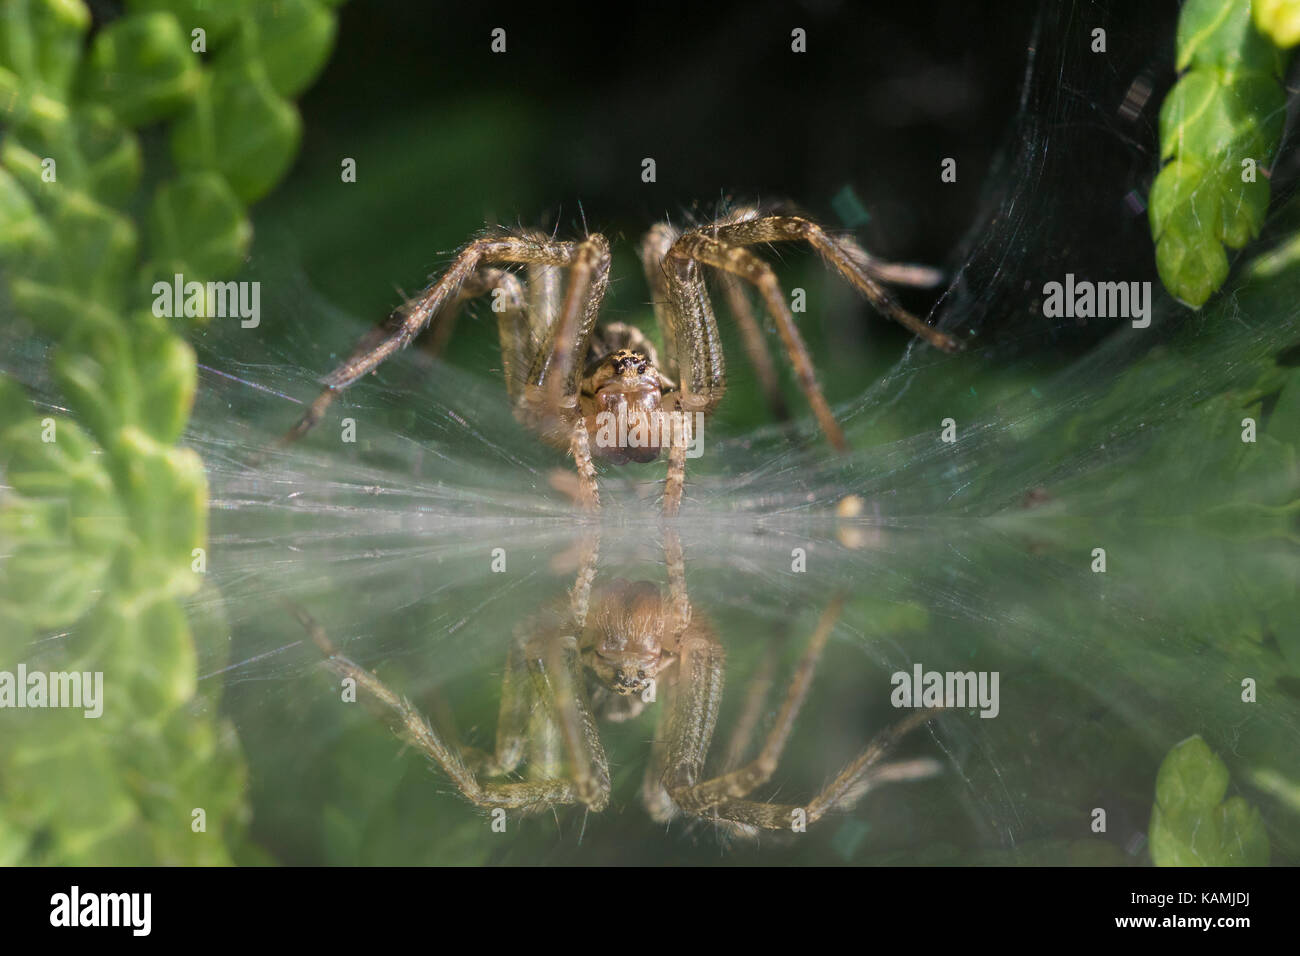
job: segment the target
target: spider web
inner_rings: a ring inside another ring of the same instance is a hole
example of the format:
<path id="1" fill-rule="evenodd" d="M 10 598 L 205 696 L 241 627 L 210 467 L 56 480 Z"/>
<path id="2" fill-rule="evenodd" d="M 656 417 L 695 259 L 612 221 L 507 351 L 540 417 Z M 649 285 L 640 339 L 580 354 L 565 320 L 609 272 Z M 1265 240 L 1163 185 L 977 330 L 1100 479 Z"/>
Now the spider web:
<path id="1" fill-rule="evenodd" d="M 1268 291 L 1292 272 L 1285 251 L 1236 275 L 1216 305 L 1194 315 L 1167 297 L 1155 278 L 1142 203 L 1155 171 L 1155 112 L 1172 75 L 1169 21 L 1112 27 L 1110 56 L 1089 53 L 1090 29 L 1120 14 L 1087 2 L 1047 8 L 1026 31 L 1024 87 L 995 164 L 983 171 L 983 202 L 947 269 L 951 278 L 929 319 L 968 343 L 956 357 L 912 343 L 834 400 L 853 452 L 831 455 L 810 421 L 706 429 L 704 457 L 689 463 L 682 529 L 692 606 L 715 622 L 729 649 L 728 691 L 713 751 L 721 750 L 747 688 L 770 678 L 778 694 L 821 610 L 840 593 L 850 596 L 795 737 L 764 798 L 803 800 L 893 719 L 890 676 L 913 668 L 999 672 L 1000 714 L 986 721 L 971 709 L 950 714 L 904 744 L 903 755 L 942 757 L 942 775 L 870 793 L 858 808 L 809 831 L 736 844 L 707 825 L 656 827 L 636 805 L 653 722 L 610 725 L 605 732 L 615 783 L 611 810 L 598 817 L 571 811 L 514 821 L 502 837 L 363 712 L 346 711 L 284 601 L 309 609 L 345 653 L 377 671 L 470 745 L 490 747 L 507 642 L 526 615 L 563 595 L 575 575 L 583 527 L 552 482 L 570 463 L 517 426 L 491 365 L 436 360 L 411 347 L 338 399 L 324 423 L 297 447 L 267 451 L 316 393 L 318 380 L 371 323 L 334 307 L 308 282 L 288 233 L 264 225 L 245 279 L 262 281 L 262 315 L 287 331 L 270 344 L 233 323 L 213 323 L 198 342 L 202 385 L 187 440 L 205 459 L 212 494 L 210 579 L 193 612 L 225 621 L 230 646 L 203 648 L 202 678 L 222 683 L 256 782 L 255 830 L 294 862 L 655 862 L 730 859 L 749 862 L 1142 862 L 1158 761 L 1175 742 L 1199 732 L 1229 764 L 1235 786 L 1263 811 L 1277 860 L 1297 860 L 1300 772 L 1295 751 L 1300 645 L 1274 623 L 1295 600 L 1294 536 L 1226 534 L 1201 519 L 1226 501 L 1210 480 L 1240 452 L 1202 413 L 1250 385 L 1299 335 L 1295 284 Z M 604 472 L 600 576 L 665 581 L 657 507 L 663 464 Z M 1096 280 L 1154 281 L 1152 325 L 1044 318 L 1041 288 L 1070 274 Z M 1275 500 L 1278 472 L 1234 472 L 1230 500 Z M 858 321 L 848 295 L 806 271 L 828 307 Z M 1239 681 L 1251 675 L 1273 690 L 1268 703 L 1241 705 Z M 1273 175 L 1281 209 L 1291 171 L 1284 162 Z M 1108 810 L 1106 834 L 1087 829 L 1095 807 Z M 357 442 L 340 441 L 341 419 L 356 420 Z M 1107 550 L 1108 572 L 1093 573 L 1094 548 Z M 954 420 L 956 442 L 941 440 L 944 419 Z"/>

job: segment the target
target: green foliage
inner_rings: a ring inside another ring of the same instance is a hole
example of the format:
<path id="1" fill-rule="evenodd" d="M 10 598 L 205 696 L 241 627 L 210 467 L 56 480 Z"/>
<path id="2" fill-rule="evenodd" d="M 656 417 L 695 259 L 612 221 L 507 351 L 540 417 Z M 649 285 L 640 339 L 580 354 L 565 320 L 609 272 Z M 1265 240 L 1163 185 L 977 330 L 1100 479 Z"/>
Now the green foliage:
<path id="1" fill-rule="evenodd" d="M 103 671 L 111 696 L 101 719 L 52 712 L 26 713 L 0 740 L 0 863 L 224 863 L 244 853 L 243 761 L 232 731 L 217 715 L 216 689 L 196 685 L 200 647 L 220 653 L 228 637 L 220 620 L 193 627 L 179 601 L 202 586 L 194 557 L 207 543 L 207 487 L 202 464 L 193 450 L 178 447 L 198 383 L 194 353 L 177 327 L 151 310 L 155 282 L 225 280 L 239 272 L 252 236 L 246 205 L 270 191 L 289 169 L 300 138 L 299 115 L 286 97 L 303 91 L 325 63 L 336 31 L 333 13 L 313 0 L 274 5 L 231 0 L 129 0 L 126 14 L 91 33 L 92 17 L 83 0 L 0 0 L 0 281 L 18 316 L 49 342 L 50 370 L 71 415 L 39 413 L 16 384 L 0 376 L 0 465 L 9 489 L 0 502 L 0 531 L 7 554 L 0 577 L 0 668 Z M 167 123 L 176 168 L 145 168 L 138 128 Z M 68 639 L 33 652 L 39 633 L 67 629 Z M 192 833 L 189 813 L 196 806 L 207 811 L 207 834 Z"/>
<path id="2" fill-rule="evenodd" d="M 83 75 L 83 94 L 88 101 L 106 104 L 126 126 L 141 126 L 161 120 L 173 114 L 192 99 L 200 82 L 200 64 L 191 53 L 187 39 L 176 17 L 166 11 L 123 18 L 108 25 L 96 35 Z"/>
<path id="3" fill-rule="evenodd" d="M 1285 120 L 1285 94 L 1279 81 L 1286 63 L 1282 51 L 1254 27 L 1249 0 L 1189 0 L 1180 11 L 1177 68 L 1186 71 L 1167 97 L 1160 113 L 1161 158 L 1168 162 L 1160 172 L 1151 190 L 1149 214 L 1159 273 L 1168 291 L 1192 307 L 1200 307 L 1227 277 L 1228 259 L 1224 246 L 1239 249 L 1259 234 L 1269 203 L 1269 187 L 1265 174 L 1280 144 Z"/>
<path id="4" fill-rule="evenodd" d="M 227 276 L 237 270 L 251 242 L 251 228 L 243 213 L 243 206 L 222 177 L 214 172 L 200 172 L 183 176 L 159 188 L 155 194 L 149 217 L 149 241 L 152 260 L 146 270 L 147 275 L 160 277 L 164 281 L 175 274 L 209 276 Z"/>
<path id="5" fill-rule="evenodd" d="M 1272 39 L 1277 46 L 1287 48 L 1300 43 L 1300 0 L 1253 0 L 1252 5 L 1253 20 L 1257 29 Z"/>
<path id="6" fill-rule="evenodd" d="M 1224 801 L 1229 783 L 1229 774 L 1226 766 L 1200 736 L 1193 736 L 1173 747 L 1161 763 L 1156 782 L 1156 799 L 1150 823 L 1151 856 L 1158 866 L 1251 866 L 1268 865 L 1269 844 L 1259 812 L 1238 795 Z"/>
<path id="7" fill-rule="evenodd" d="M 287 170 L 297 149 L 301 130 L 297 111 L 276 93 L 262 64 L 254 59 L 219 59 L 222 68 L 204 82 L 192 107 L 174 126 L 171 140 L 173 156 L 179 168 L 190 170 L 212 169 L 222 175 L 241 199 L 248 203 L 266 194 Z"/>

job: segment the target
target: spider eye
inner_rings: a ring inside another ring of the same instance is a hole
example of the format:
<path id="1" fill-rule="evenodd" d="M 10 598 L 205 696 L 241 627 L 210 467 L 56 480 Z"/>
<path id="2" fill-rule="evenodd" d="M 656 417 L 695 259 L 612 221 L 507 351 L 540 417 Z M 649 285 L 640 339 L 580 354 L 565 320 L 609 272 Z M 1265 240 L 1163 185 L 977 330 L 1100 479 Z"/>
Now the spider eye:
<path id="1" fill-rule="evenodd" d="M 638 670 L 637 675 L 639 679 L 643 679 L 645 678 L 645 674 L 644 670 Z"/>
<path id="2" fill-rule="evenodd" d="M 646 363 L 643 363 L 638 366 L 638 373 L 643 375 L 646 371 L 647 367 Z"/>

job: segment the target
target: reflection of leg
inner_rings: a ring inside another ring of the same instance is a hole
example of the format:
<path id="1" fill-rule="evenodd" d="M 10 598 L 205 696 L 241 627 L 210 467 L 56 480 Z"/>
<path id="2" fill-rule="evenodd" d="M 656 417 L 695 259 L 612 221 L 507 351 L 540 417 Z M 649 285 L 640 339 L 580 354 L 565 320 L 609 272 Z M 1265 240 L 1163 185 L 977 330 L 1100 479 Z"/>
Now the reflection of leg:
<path id="1" fill-rule="evenodd" d="M 610 780 L 607 758 L 586 698 L 577 640 L 573 635 L 551 635 L 544 638 L 540 654 L 533 652 L 532 661 L 559 730 L 579 800 L 598 813 L 607 805 L 610 792 Z"/>
<path id="2" fill-rule="evenodd" d="M 663 514 L 669 518 L 678 515 L 684 488 L 687 445 L 684 435 L 680 434 L 680 428 L 674 424 L 674 435 L 669 451 L 669 457 L 663 504 Z"/>
<path id="3" fill-rule="evenodd" d="M 532 714 L 536 711 L 544 712 L 545 708 L 534 707 L 536 700 L 526 654 L 521 637 L 517 635 L 508 649 L 503 679 L 494 754 L 478 754 L 473 767 L 486 776 L 501 776 L 515 772 L 528 750 L 533 729 L 530 725 Z"/>
<path id="4" fill-rule="evenodd" d="M 673 637 L 682 633 L 691 623 L 692 614 L 687 589 L 684 553 L 676 527 L 669 526 L 664 529 L 663 547 L 669 586 L 669 596 L 671 616 L 669 630 Z"/>
<path id="5" fill-rule="evenodd" d="M 590 593 L 597 573 L 600 539 L 600 534 L 598 530 L 583 537 L 579 545 L 580 562 L 575 582 L 570 592 L 570 609 L 574 622 L 575 633 L 580 633 L 585 626 L 590 603 Z"/>
<path id="6" fill-rule="evenodd" d="M 741 768 L 679 790 L 672 796 L 685 811 L 698 812 L 714 807 L 726 801 L 746 796 L 758 786 L 769 780 L 779 761 L 811 684 L 813 675 L 826 643 L 843 610 L 844 596 L 837 596 L 823 613 L 792 678 L 783 704 L 758 756 Z"/>
<path id="7" fill-rule="evenodd" d="M 786 642 L 784 638 L 778 641 L 773 639 L 767 643 L 758 667 L 750 679 L 740 714 L 730 736 L 721 767 L 725 773 L 739 767 L 755 736 L 758 724 L 765 710 L 765 703 L 772 684 L 781 651 Z"/>
<path id="8" fill-rule="evenodd" d="M 790 829 L 798 811 L 802 811 L 807 825 L 817 821 L 830 811 L 851 809 L 855 802 L 876 785 L 886 782 L 921 779 L 938 771 L 938 765 L 933 761 L 915 760 L 892 764 L 878 764 L 879 760 L 890 751 L 904 735 L 935 716 L 935 709 L 915 712 L 877 736 L 856 760 L 847 767 L 806 806 L 742 800 L 727 801 L 701 814 L 757 828 L 780 830 Z"/>
<path id="9" fill-rule="evenodd" d="M 676 691 L 670 682 L 657 686 L 655 706 L 660 709 L 656 719 L 655 734 L 648 763 L 642 784 L 642 802 L 651 818 L 658 823 L 666 823 L 676 815 L 676 808 L 664 784 L 664 778 L 667 765 L 670 722 L 673 711 L 673 696 Z"/>
<path id="10" fill-rule="evenodd" d="M 442 737 L 406 699 L 392 690 L 376 676 L 338 653 L 319 624 L 303 609 L 290 605 L 291 610 L 325 656 L 329 666 L 342 677 L 355 681 L 356 685 L 376 699 L 390 714 L 396 727 L 405 739 L 439 765 L 466 798 L 482 808 L 496 807 L 530 810 L 580 802 L 579 787 L 572 781 L 561 779 L 538 780 L 516 783 L 481 782 L 466 764 L 458 749 L 448 746 Z"/>

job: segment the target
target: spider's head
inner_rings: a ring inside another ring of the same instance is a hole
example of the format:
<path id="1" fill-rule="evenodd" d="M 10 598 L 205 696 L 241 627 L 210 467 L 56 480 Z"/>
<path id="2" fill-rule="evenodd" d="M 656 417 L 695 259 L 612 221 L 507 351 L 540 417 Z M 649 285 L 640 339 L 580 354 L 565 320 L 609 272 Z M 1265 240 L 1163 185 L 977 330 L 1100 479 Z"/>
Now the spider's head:
<path id="1" fill-rule="evenodd" d="M 617 579 L 608 584 L 597 596 L 589 613 L 580 644 L 585 664 L 603 684 L 615 693 L 624 696 L 642 693 L 674 657 L 663 646 L 664 607 L 658 586 L 649 581 L 633 582 Z"/>
<path id="2" fill-rule="evenodd" d="M 650 357 L 639 351 L 620 348 L 603 360 L 589 378 L 589 386 L 595 397 L 587 422 L 593 454 L 617 464 L 632 461 L 642 463 L 656 460 L 670 439 L 665 435 L 668 419 L 661 412 L 662 392 L 659 374 Z"/>

